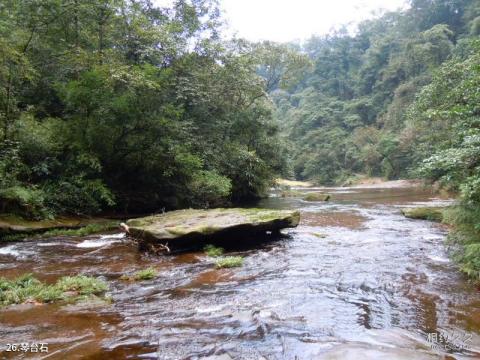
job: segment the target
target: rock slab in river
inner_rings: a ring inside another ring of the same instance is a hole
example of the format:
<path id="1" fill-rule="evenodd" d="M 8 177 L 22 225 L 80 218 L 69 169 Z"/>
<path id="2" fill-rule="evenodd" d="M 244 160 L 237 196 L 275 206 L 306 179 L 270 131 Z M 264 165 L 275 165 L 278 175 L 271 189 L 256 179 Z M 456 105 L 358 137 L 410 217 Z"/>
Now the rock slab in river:
<path id="1" fill-rule="evenodd" d="M 402 214 L 407 218 L 427 220 L 431 221 L 442 222 L 443 218 L 443 211 L 447 208 L 443 207 L 418 207 L 414 208 L 407 208 L 401 209 Z"/>
<path id="2" fill-rule="evenodd" d="M 299 211 L 262 209 L 224 208 L 204 210 L 193 209 L 179 210 L 146 217 L 128 220 L 127 224 L 131 235 L 147 242 L 164 242 L 168 241 L 171 246 L 182 240 L 199 240 L 212 238 L 220 236 L 239 235 L 247 233 L 258 233 L 279 230 L 283 228 L 296 227 L 300 219 Z"/>
<path id="3" fill-rule="evenodd" d="M 313 201 L 311 202 L 320 201 L 326 201 L 330 200 L 330 195 L 328 194 L 313 192 L 312 193 L 305 194 L 307 195 L 303 198 L 303 200 L 308 201 Z"/>

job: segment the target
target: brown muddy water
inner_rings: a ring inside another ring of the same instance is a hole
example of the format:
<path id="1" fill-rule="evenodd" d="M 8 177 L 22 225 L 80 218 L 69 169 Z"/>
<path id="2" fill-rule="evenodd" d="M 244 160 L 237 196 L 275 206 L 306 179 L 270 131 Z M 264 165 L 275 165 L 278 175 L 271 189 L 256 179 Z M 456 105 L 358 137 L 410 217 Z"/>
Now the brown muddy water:
<path id="1" fill-rule="evenodd" d="M 113 304 L 98 303 L 38 305 L 21 305 L 0 310 L 0 358 L 87 359 L 450 359 L 480 358 L 480 292 L 465 280 L 448 258 L 444 244 L 446 228 L 427 221 L 406 219 L 398 212 L 401 207 L 448 202 L 420 189 L 376 189 L 338 188 L 328 190 L 333 196 L 329 203 L 310 202 L 273 196 L 263 201 L 259 206 L 301 210 L 303 220 L 298 228 L 286 231 L 280 240 L 243 249 L 230 249 L 229 253 L 246 257 L 242 268 L 214 270 L 213 261 L 200 252 L 163 256 L 155 256 L 138 252 L 135 246 L 118 234 L 95 235 L 82 238 L 54 238 L 5 244 L 0 247 L 0 276 L 12 277 L 31 271 L 42 280 L 54 282 L 59 276 L 82 273 L 101 277 L 109 283 Z M 4 352 L 6 343 L 48 343 L 49 354 Z M 159 278 L 137 283 L 121 281 L 118 277 L 151 266 L 158 268 Z"/>

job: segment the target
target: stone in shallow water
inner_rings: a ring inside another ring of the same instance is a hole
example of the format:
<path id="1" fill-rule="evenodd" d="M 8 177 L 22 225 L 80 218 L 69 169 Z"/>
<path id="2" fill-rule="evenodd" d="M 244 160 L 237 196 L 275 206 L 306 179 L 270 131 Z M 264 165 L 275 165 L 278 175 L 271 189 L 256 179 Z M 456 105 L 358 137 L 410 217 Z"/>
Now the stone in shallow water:
<path id="1" fill-rule="evenodd" d="M 445 207 L 419 207 L 415 208 L 405 208 L 401 210 L 402 213 L 405 217 L 415 219 L 420 219 L 441 222 L 443 219 L 443 212 L 445 209 Z"/>
<path id="2" fill-rule="evenodd" d="M 222 237 L 237 236 L 254 233 L 265 233 L 269 231 L 277 231 L 283 228 L 296 227 L 300 219 L 299 211 L 262 209 L 224 208 L 206 210 L 192 209 L 174 211 L 142 218 L 128 220 L 127 224 L 131 235 L 144 242 L 155 243 L 169 242 L 170 246 L 183 245 L 188 243 Z"/>
<path id="3" fill-rule="evenodd" d="M 303 200 L 308 201 L 313 201 L 311 202 L 320 201 L 327 201 L 330 199 L 330 195 L 328 194 L 322 193 L 318 193 L 312 192 L 312 193 L 305 194 L 307 195 L 303 198 Z"/>

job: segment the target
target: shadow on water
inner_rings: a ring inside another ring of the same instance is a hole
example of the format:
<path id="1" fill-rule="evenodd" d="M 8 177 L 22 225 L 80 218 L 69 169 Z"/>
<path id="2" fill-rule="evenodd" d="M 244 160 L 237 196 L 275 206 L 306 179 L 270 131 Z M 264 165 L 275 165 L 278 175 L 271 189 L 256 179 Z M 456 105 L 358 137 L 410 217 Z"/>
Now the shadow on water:
<path id="1" fill-rule="evenodd" d="M 257 205 L 272 208 L 299 209 L 302 217 L 299 227 L 282 231 L 281 237 L 222 239 L 215 243 L 226 248 L 226 255 L 239 255 L 245 258 L 243 268 L 215 269 L 215 259 L 208 257 L 199 249 L 167 256 L 156 256 L 142 252 L 120 234 L 98 235 L 79 238 L 52 238 L 38 242 L 30 241 L 6 244 L 0 247 L 0 275 L 8 278 L 30 271 L 43 280 L 51 282 L 64 275 L 83 273 L 101 277 L 108 282 L 113 303 L 92 303 L 14 306 L 0 310 L 0 335 L 3 343 L 49 343 L 49 359 L 198 359 L 456 359 L 480 357 L 480 303 L 478 291 L 465 280 L 448 258 L 443 243 L 446 233 L 441 226 L 425 221 L 405 219 L 400 213 L 400 207 L 448 203 L 423 190 L 411 188 L 387 189 L 330 188 L 312 190 L 331 192 L 331 202 L 307 202 L 299 198 L 284 198 L 273 196 Z M 156 279 L 140 282 L 121 281 L 120 276 L 152 266 L 160 273 Z M 2 352 L 4 358 L 28 358 L 29 354 Z"/>

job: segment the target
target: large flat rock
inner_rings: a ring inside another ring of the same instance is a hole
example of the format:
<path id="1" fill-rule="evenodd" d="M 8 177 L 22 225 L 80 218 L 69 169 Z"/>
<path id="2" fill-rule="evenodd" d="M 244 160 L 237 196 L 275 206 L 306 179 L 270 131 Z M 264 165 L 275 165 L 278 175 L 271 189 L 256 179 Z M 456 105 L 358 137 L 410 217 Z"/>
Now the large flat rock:
<path id="1" fill-rule="evenodd" d="M 402 214 L 407 218 L 427 220 L 431 221 L 442 222 L 443 218 L 443 213 L 446 207 L 417 207 L 415 208 L 407 208 L 401 209 Z"/>
<path id="2" fill-rule="evenodd" d="M 241 235 L 249 233 L 264 233 L 290 227 L 296 227 L 300 219 L 299 211 L 262 209 L 224 208 L 205 210 L 191 209 L 174 211 L 152 216 L 128 220 L 127 224 L 131 235 L 146 242 L 167 242 L 174 246 L 188 240 L 205 240 L 224 236 Z"/>

